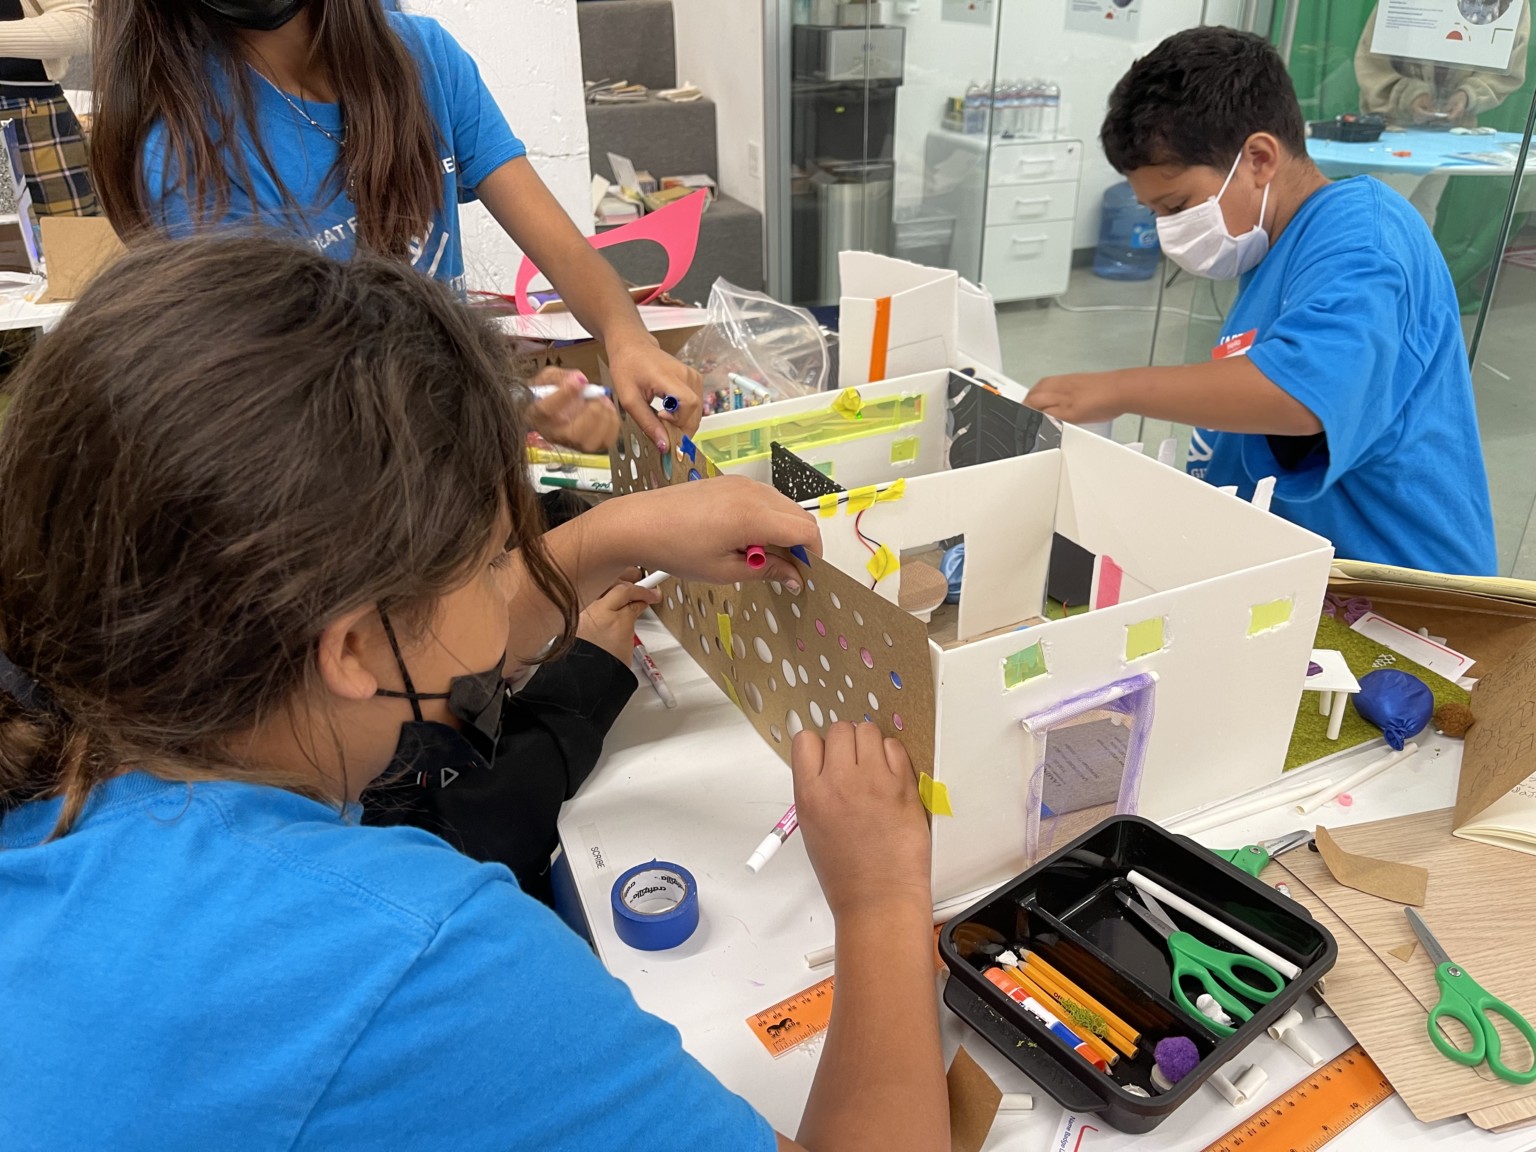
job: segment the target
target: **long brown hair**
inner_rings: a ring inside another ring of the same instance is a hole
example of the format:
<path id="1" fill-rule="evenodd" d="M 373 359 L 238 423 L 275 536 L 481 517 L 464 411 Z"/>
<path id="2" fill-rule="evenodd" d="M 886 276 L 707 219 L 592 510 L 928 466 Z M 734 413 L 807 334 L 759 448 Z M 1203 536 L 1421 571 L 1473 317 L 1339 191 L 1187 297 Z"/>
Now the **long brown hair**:
<path id="1" fill-rule="evenodd" d="M 281 711 L 314 682 L 317 640 L 326 623 L 357 607 L 378 604 L 413 637 L 420 635 L 437 600 L 486 560 L 505 513 L 538 590 L 561 609 L 569 637 L 577 619 L 575 589 L 542 548 L 542 518 L 528 479 L 506 345 L 500 336 L 433 281 L 396 262 L 366 255 L 345 263 L 275 240 L 224 237 L 142 247 L 101 275 L 21 367 L 0 438 L 0 650 L 49 697 L 51 708 L 30 710 L 0 692 L 0 810 L 40 796 L 64 795 L 60 831 L 67 829 L 96 783 L 131 764 L 172 779 L 242 779 L 305 790 L 300 782 L 250 768 L 225 749 L 231 738 Z"/>
<path id="2" fill-rule="evenodd" d="M 119 234 L 132 241 L 161 226 L 147 193 L 143 147 L 154 124 L 164 128 L 163 188 L 184 194 L 195 223 L 203 227 L 221 220 L 229 207 L 232 186 L 252 187 L 243 148 L 220 143 L 239 140 L 241 126 L 255 143 L 260 162 L 281 189 L 287 209 L 302 221 L 304 212 L 274 170 L 258 118 L 252 80 L 237 29 L 193 0 L 95 0 L 93 75 L 95 94 L 91 170 L 104 210 Z M 443 206 L 440 143 L 414 59 L 387 19 L 380 0 L 310 0 L 307 8 L 314 25 L 313 60 L 327 70 L 344 114 L 345 133 L 340 166 L 330 175 L 335 192 L 349 185 L 356 210 L 359 247 L 402 258 Z"/>

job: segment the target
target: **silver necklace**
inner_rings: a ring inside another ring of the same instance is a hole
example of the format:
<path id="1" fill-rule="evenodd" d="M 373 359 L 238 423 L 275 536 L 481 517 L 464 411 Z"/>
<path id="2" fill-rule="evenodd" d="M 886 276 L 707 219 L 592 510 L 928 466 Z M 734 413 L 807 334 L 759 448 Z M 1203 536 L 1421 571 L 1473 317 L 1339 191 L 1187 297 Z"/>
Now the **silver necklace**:
<path id="1" fill-rule="evenodd" d="M 306 110 L 285 91 L 258 69 L 253 69 L 257 75 L 282 98 L 299 117 L 317 131 L 344 150 L 346 141 L 346 131 L 339 137 L 330 131 L 308 114 Z"/>

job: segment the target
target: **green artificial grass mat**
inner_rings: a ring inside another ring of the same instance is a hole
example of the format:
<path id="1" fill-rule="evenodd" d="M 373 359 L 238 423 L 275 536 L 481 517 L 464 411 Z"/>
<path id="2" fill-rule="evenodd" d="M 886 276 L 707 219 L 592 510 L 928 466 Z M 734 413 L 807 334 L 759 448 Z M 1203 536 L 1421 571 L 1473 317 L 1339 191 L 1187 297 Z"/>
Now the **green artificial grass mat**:
<path id="1" fill-rule="evenodd" d="M 1470 696 L 1466 690 L 1361 634 L 1334 618 L 1324 615 L 1320 619 L 1314 648 L 1340 650 L 1348 666 L 1358 680 L 1379 667 L 1390 667 L 1412 674 L 1426 683 L 1432 691 L 1436 708 L 1448 703 L 1469 704 Z M 1302 695 L 1285 764 L 1287 771 L 1379 738 L 1382 731 L 1359 715 L 1350 698 L 1337 741 L 1327 739 L 1328 718 L 1319 714 L 1318 693 L 1306 691 Z"/>
<path id="2" fill-rule="evenodd" d="M 1086 604 L 1080 605 L 1073 605 L 1069 608 L 1064 607 L 1060 601 L 1047 597 L 1045 601 L 1043 616 L 1050 621 L 1055 621 L 1071 616 L 1082 615 L 1090 610 L 1090 606 Z"/>

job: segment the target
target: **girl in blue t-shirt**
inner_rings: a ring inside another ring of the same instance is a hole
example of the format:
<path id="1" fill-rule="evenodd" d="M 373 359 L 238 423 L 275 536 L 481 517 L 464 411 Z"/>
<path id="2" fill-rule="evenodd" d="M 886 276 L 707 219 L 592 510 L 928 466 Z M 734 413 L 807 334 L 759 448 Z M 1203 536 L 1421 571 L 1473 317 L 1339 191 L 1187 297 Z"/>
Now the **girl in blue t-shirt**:
<path id="1" fill-rule="evenodd" d="M 98 0 L 94 54 L 97 113 L 92 137 L 93 173 L 104 208 L 120 234 L 129 238 L 151 231 L 180 237 L 209 228 L 255 222 L 293 234 L 338 259 L 365 249 L 404 260 L 463 293 L 465 280 L 458 203 L 478 199 L 554 284 L 579 320 L 607 347 L 615 397 L 660 447 L 666 440 L 651 400 L 671 394 L 680 402 L 673 419 L 692 432 L 700 415 L 698 375 L 665 353 L 646 329 L 616 273 L 579 232 L 541 180 L 484 84 L 474 61 L 434 19 L 383 11 L 378 0 Z"/>
<path id="2" fill-rule="evenodd" d="M 535 517 L 501 335 L 429 280 L 378 256 L 339 262 L 277 240 L 242 237 L 145 246 L 103 273 L 20 369 L 0 439 L 0 1014 L 0 1147 L 65 1149 L 652 1148 L 769 1152 L 771 1126 L 682 1050 L 676 1029 L 641 1011 L 585 944 L 498 867 L 476 864 L 418 829 L 360 827 L 355 801 L 374 779 L 410 770 L 426 749 L 474 753 L 507 671 L 554 635 L 569 635 L 576 607 L 636 563 L 718 583 L 793 576 L 782 558 L 753 573 L 747 543 L 817 546 L 816 520 L 767 486 L 732 476 L 618 498 L 582 517 L 576 537 Z M 806 1149 L 948 1148 L 948 1118 L 932 963 L 929 833 L 907 756 L 872 724 L 797 735 L 793 767 L 803 837 L 835 919 L 838 983 L 834 1014 L 797 1138 Z"/>

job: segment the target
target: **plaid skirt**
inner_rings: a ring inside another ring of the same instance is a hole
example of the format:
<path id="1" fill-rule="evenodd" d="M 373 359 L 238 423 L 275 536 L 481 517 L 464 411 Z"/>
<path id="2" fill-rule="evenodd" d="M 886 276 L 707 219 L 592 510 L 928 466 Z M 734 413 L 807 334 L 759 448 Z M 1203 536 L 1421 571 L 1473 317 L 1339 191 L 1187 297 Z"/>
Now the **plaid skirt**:
<path id="1" fill-rule="evenodd" d="M 61 91 L 52 88 L 36 98 L 0 95 L 0 119 L 11 119 L 16 127 L 21 165 L 36 214 L 41 215 L 99 216 L 102 212 L 90 178 L 88 145 L 83 129 Z"/>

